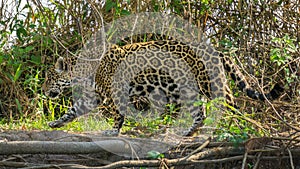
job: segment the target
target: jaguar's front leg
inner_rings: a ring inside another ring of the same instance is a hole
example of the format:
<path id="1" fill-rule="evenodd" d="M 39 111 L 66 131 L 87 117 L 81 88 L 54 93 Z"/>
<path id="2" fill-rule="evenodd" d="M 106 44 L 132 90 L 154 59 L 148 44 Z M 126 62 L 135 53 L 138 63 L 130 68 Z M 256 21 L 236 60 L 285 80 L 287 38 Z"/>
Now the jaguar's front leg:
<path id="1" fill-rule="evenodd" d="M 48 123 L 48 126 L 52 128 L 59 128 L 70 122 L 72 122 L 75 118 L 76 120 L 77 116 L 74 108 L 69 108 L 67 113 L 65 114 L 60 118 L 59 119 Z"/>

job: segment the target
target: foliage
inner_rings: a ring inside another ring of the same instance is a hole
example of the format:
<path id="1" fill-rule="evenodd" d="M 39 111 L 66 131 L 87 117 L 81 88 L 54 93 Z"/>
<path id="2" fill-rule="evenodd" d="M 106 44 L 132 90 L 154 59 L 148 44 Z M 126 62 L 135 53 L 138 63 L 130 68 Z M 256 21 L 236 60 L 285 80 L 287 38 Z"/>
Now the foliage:
<path id="1" fill-rule="evenodd" d="M 218 125 L 216 133 L 218 142 L 219 141 L 227 141 L 235 143 L 235 145 L 237 145 L 243 142 L 252 137 L 260 137 L 265 135 L 269 135 L 269 133 L 262 128 L 258 128 L 261 126 L 256 122 L 251 120 L 250 119 L 249 117 L 253 118 L 255 114 L 244 114 L 233 108 L 230 108 L 233 110 L 230 112 L 226 112 L 221 121 Z"/>
<path id="2" fill-rule="evenodd" d="M 111 0 L 108 0 L 106 3 L 105 7 L 105 11 L 107 12 L 113 10 L 114 10 L 115 17 L 116 16 L 118 17 L 123 16 L 130 15 L 131 13 L 131 12 L 123 8 L 122 7 L 121 3 L 118 0 L 115 2 Z M 129 2 L 128 0 L 127 3 Z"/>
<path id="3" fill-rule="evenodd" d="M 227 141 L 235 143 L 237 145 L 240 143 L 253 136 L 258 136 L 269 135 L 266 131 L 257 130 L 257 123 L 249 119 L 254 117 L 254 114 L 248 114 L 242 113 L 233 107 L 224 102 L 224 98 L 216 98 L 207 102 L 201 101 L 195 102 L 194 106 L 200 106 L 206 108 L 207 117 L 204 121 L 204 125 L 215 127 L 216 131 L 214 133 L 217 137 L 217 141 Z"/>
<path id="4" fill-rule="evenodd" d="M 291 39 L 288 35 L 286 35 L 282 38 L 273 37 L 272 42 L 274 42 L 276 46 L 276 47 L 271 48 L 270 55 L 270 57 L 271 61 L 277 63 L 278 66 L 280 66 L 289 62 L 292 58 L 291 54 L 296 52 L 297 50 L 295 44 L 295 39 Z"/>
<path id="5" fill-rule="evenodd" d="M 293 58 L 292 55 L 297 52 L 297 49 L 295 44 L 296 40 L 297 39 L 292 39 L 287 35 L 286 34 L 283 38 L 273 37 L 272 42 L 274 43 L 274 47 L 272 47 L 270 53 L 270 57 L 271 61 L 275 63 L 280 67 L 291 62 Z M 298 80 L 299 82 L 299 76 L 298 76 L 294 73 L 295 74 L 291 73 L 289 67 L 284 67 L 285 77 L 285 78 L 289 85 L 290 84 Z M 297 44 L 300 45 L 300 43 Z"/>

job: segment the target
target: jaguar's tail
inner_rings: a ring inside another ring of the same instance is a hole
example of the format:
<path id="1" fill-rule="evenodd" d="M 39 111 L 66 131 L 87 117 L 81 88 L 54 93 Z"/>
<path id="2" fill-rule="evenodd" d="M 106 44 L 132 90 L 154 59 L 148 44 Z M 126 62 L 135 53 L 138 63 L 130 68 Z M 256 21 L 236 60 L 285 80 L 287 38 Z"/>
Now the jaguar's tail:
<path id="1" fill-rule="evenodd" d="M 229 76 L 233 79 L 241 91 L 245 92 L 247 95 L 249 97 L 253 99 L 260 100 L 264 101 L 265 99 L 272 100 L 277 99 L 281 94 L 284 90 L 284 89 L 280 84 L 276 84 L 270 92 L 264 94 L 254 89 L 248 84 L 246 79 L 245 77 L 237 67 L 231 60 L 228 56 L 225 56 L 221 54 L 221 57 L 223 61 L 224 67 Z"/>

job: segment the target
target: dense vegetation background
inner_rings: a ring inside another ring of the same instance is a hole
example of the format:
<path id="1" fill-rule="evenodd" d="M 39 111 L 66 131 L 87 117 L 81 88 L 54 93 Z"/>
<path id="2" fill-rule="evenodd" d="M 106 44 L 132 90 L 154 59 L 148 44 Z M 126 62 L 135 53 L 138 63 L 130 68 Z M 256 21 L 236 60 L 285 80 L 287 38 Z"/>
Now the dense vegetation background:
<path id="1" fill-rule="evenodd" d="M 66 57 L 75 54 L 83 45 L 86 40 L 102 26 L 101 17 L 107 23 L 120 17 L 147 11 L 172 13 L 186 19 L 198 27 L 210 40 L 213 45 L 220 51 L 234 58 L 255 88 L 259 90 L 268 91 L 275 83 L 279 83 L 285 88 L 285 92 L 277 101 L 270 103 L 251 100 L 238 93 L 233 82 L 231 86 L 240 103 L 240 111 L 248 113 L 257 120 L 258 125 L 269 132 L 285 131 L 285 121 L 293 126 L 299 127 L 300 97 L 299 43 L 300 39 L 300 5 L 298 0 L 284 0 L 272 1 L 256 0 L 252 1 L 248 0 L 192 0 L 188 1 L 176 0 L 109 0 L 101 2 L 94 0 L 79 1 L 67 0 L 45 2 L 38 0 L 22 0 L 14 2 L 7 0 L 2 0 L 0 8 L 0 113 L 2 129 L 24 129 L 47 128 L 46 122 L 53 119 L 57 115 L 53 112 L 63 112 L 70 103 L 65 99 L 55 102 L 47 99 L 41 90 L 47 68 L 55 63 L 56 59 L 60 56 Z"/>
<path id="2" fill-rule="evenodd" d="M 258 137 L 263 138 L 248 141 L 243 145 L 246 155 L 243 156 L 244 151 L 229 159 L 227 155 L 236 155 L 232 143 L 226 144 L 210 144 L 213 148 L 195 155 L 190 162 L 183 158 L 179 159 L 184 163 L 200 163 L 207 164 L 208 169 L 219 164 L 219 168 L 230 168 L 234 166 L 246 168 L 258 168 L 259 161 L 265 159 L 260 164 L 260 168 L 295 168 L 299 167 L 300 95 L 300 53 L 299 49 L 300 35 L 300 1 L 296 0 L 134 0 L 52 0 L 48 1 L 38 0 L 21 0 L 17 1 L 1 0 L 0 7 L 0 140 L 39 140 L 43 141 L 56 140 L 54 137 L 50 138 L 47 132 L 33 133 L 32 129 L 49 129 L 46 123 L 62 115 L 71 104 L 67 97 L 59 100 L 50 100 L 42 93 L 41 85 L 44 81 L 45 73 L 49 67 L 53 65 L 58 57 L 66 57 L 77 54 L 84 44 L 101 26 L 121 17 L 142 12 L 153 12 L 172 13 L 187 20 L 198 28 L 210 41 L 217 50 L 233 58 L 255 89 L 262 91 L 268 91 L 278 82 L 285 90 L 277 100 L 271 102 L 267 101 L 263 102 L 250 99 L 238 90 L 233 81 L 229 82 L 238 103 L 239 109 L 236 114 L 225 112 L 224 118 L 219 125 L 219 129 L 216 133 L 218 141 L 229 141 L 237 145 L 249 138 Z M 61 161 L 62 156 L 43 156 L 39 155 L 31 156 L 5 156 L 1 156 L 0 166 L 51 168 L 47 165 L 43 166 L 39 165 L 56 161 L 56 164 L 74 163 L 75 160 Z M 168 158 L 180 157 L 191 152 L 203 143 L 188 145 L 182 144 Z M 92 163 L 93 166 L 111 164 L 101 158 L 91 158 L 91 156 L 76 156 L 76 160 L 84 164 Z M 151 161 L 147 164 L 164 167 L 168 164 L 175 165 L 179 161 L 164 161 L 162 154 L 154 152 L 151 156 L 160 160 Z M 248 156 L 248 161 L 240 159 L 246 159 L 248 151 L 258 148 L 264 147 L 269 142 L 274 148 L 262 155 L 264 150 L 254 153 L 255 156 Z M 84 131 L 88 129 L 76 122 L 67 130 Z M 136 164 L 130 160 L 122 164 L 115 164 L 119 167 L 129 165 L 141 166 L 142 161 Z M 68 136 L 60 131 L 53 131 L 51 136 Z M 21 130 L 27 130 L 29 134 L 24 137 L 17 133 Z M 132 38 L 139 42 L 146 39 L 138 35 Z M 89 130 L 98 130 L 96 122 Z M 17 131 L 4 135 L 12 129 Z M 70 141 L 74 138 L 68 134 Z M 34 162 L 36 166 L 27 161 Z M 212 106 L 208 102 L 206 106 Z"/>

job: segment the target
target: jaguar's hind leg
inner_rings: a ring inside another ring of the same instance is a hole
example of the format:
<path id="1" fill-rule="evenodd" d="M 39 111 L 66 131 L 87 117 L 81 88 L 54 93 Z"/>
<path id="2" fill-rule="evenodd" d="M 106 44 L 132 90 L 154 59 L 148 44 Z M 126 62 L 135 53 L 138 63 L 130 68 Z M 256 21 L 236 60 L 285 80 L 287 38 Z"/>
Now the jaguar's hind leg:
<path id="1" fill-rule="evenodd" d="M 117 110 L 116 112 L 117 112 L 114 117 L 114 125 L 112 130 L 107 130 L 103 131 L 103 134 L 109 136 L 118 136 L 118 133 L 119 135 L 121 129 L 124 122 L 124 115 L 120 114 Z"/>
<path id="2" fill-rule="evenodd" d="M 203 122 L 205 118 L 205 108 L 203 105 L 202 108 L 197 107 L 193 106 L 193 111 L 192 109 L 191 114 L 193 119 L 193 123 L 191 127 L 182 134 L 185 136 L 191 136 L 200 129 L 198 128 L 201 127 L 203 124 Z"/>

